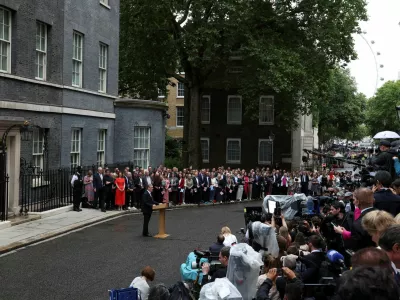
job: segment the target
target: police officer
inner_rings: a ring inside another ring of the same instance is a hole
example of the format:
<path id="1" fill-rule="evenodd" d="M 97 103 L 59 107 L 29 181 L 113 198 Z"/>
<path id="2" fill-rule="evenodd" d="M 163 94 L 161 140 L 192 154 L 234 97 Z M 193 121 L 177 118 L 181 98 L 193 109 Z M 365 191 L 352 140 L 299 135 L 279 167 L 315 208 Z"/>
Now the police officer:
<path id="1" fill-rule="evenodd" d="M 73 210 L 78 212 L 81 211 L 80 206 L 83 190 L 83 179 L 81 174 L 82 170 L 81 166 L 76 167 L 76 172 L 73 176 L 71 182 L 72 187 L 73 191 Z"/>

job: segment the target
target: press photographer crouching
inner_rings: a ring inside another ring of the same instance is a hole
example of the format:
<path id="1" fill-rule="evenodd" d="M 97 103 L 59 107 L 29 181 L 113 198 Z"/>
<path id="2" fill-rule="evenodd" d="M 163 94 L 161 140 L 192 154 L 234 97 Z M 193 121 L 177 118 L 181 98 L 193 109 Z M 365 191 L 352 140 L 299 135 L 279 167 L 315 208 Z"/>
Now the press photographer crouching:
<path id="1" fill-rule="evenodd" d="M 203 275 L 202 286 L 210 282 L 214 282 L 216 278 L 222 278 L 226 277 L 230 253 L 230 247 L 229 247 L 224 246 L 221 250 L 219 254 L 219 261 L 222 265 L 216 269 L 211 275 L 210 273 L 211 269 L 209 263 L 204 263 L 202 266 L 202 271 Z"/>

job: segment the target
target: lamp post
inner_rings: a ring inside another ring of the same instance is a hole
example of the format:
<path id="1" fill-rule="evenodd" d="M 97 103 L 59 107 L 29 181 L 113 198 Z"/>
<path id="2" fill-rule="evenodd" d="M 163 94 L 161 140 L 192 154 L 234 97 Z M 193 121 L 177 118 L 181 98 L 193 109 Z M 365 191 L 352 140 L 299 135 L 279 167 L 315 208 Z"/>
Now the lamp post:
<path id="1" fill-rule="evenodd" d="M 399 121 L 400 121 L 400 106 L 396 106 L 396 110 Z"/>

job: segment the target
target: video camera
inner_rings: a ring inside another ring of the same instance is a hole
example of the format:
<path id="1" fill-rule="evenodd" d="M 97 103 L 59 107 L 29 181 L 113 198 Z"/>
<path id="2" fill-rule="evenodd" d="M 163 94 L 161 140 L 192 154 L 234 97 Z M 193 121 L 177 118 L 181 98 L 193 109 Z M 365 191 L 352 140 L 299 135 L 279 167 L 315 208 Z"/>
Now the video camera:
<path id="1" fill-rule="evenodd" d="M 209 264 L 210 264 L 210 272 L 211 274 L 217 270 L 223 267 L 220 261 L 219 260 L 219 256 L 217 256 L 213 255 L 210 251 L 204 251 L 194 250 L 194 254 L 196 255 L 196 261 L 193 261 L 191 265 L 192 269 L 201 269 L 203 265 L 206 262 L 201 262 L 202 257 L 207 259 Z"/>

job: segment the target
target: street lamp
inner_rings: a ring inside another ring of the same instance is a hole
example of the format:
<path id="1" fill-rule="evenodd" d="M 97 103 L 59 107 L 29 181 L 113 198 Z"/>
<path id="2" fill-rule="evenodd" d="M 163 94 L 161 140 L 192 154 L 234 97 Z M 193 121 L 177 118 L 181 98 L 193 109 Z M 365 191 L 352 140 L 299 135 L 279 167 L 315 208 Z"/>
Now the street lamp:
<path id="1" fill-rule="evenodd" d="M 397 115 L 400 122 L 400 106 L 396 106 Z"/>

